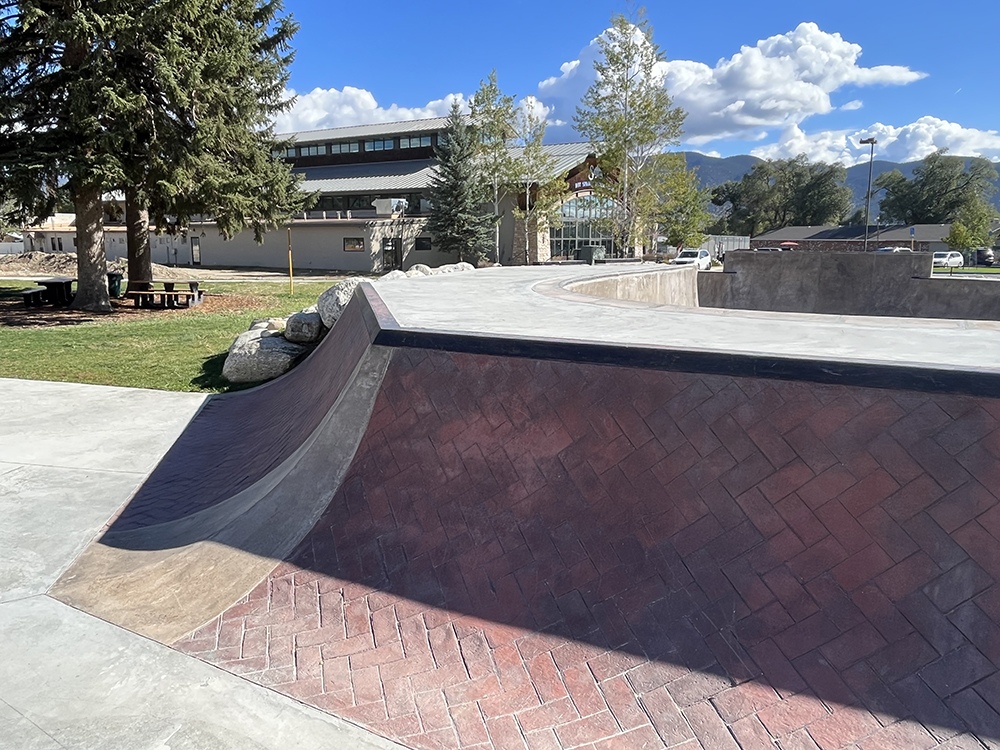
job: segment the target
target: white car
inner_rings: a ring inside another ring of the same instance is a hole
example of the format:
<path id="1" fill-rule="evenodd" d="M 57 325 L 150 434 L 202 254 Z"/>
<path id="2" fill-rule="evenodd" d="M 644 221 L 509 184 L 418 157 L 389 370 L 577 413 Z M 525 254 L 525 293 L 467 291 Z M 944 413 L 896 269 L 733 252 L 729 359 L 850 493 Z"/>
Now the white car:
<path id="1" fill-rule="evenodd" d="M 708 250 L 700 249 L 683 249 L 675 258 L 671 259 L 670 264 L 679 265 L 696 265 L 699 270 L 709 270 L 711 267 L 711 258 Z"/>
<path id="2" fill-rule="evenodd" d="M 934 252 L 932 261 L 933 267 L 956 268 L 960 268 L 964 266 L 964 259 L 961 253 L 956 251 Z"/>

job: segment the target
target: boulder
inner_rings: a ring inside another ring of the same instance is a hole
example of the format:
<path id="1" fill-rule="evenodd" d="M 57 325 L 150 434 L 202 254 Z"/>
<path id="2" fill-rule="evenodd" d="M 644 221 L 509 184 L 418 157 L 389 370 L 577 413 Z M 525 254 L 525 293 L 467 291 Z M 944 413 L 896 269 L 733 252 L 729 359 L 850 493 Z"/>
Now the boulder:
<path id="1" fill-rule="evenodd" d="M 323 337 L 328 329 L 324 326 L 316 305 L 289 316 L 283 337 L 288 341 L 296 343 L 315 343 Z"/>
<path id="2" fill-rule="evenodd" d="M 286 318 L 263 318 L 261 319 L 255 319 L 251 324 L 248 330 L 253 331 L 257 330 L 280 331 L 286 327 Z"/>
<path id="3" fill-rule="evenodd" d="M 465 262 L 462 262 L 455 264 L 455 271 L 472 271 L 477 269 L 472 264 Z"/>
<path id="4" fill-rule="evenodd" d="M 363 279 L 359 278 L 349 278 L 332 286 L 322 293 L 317 302 L 318 311 L 324 325 L 328 328 L 332 328 L 348 304 L 356 289 Z"/>
<path id="5" fill-rule="evenodd" d="M 407 278 L 407 274 L 400 270 L 393 270 L 379 278 L 379 281 L 388 281 L 396 279 L 402 279 Z"/>
<path id="6" fill-rule="evenodd" d="M 424 264 L 415 264 L 405 273 L 409 278 L 417 275 L 427 276 L 432 274 L 432 269 Z"/>
<path id="7" fill-rule="evenodd" d="M 454 273 L 458 271 L 456 264 L 445 264 L 432 270 L 434 275 Z"/>
<path id="8" fill-rule="evenodd" d="M 274 332 L 259 329 L 241 334 L 231 346 L 222 371 L 223 377 L 231 383 L 248 383 L 269 380 L 277 377 L 289 370 L 300 358 L 310 351 L 309 347 L 287 341 L 284 337 Z"/>

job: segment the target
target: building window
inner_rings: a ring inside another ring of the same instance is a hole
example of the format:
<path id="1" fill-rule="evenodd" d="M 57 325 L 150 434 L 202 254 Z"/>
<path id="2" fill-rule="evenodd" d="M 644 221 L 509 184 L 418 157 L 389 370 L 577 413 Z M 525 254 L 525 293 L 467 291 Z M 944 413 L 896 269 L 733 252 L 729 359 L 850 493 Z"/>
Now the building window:
<path id="1" fill-rule="evenodd" d="M 296 158 L 296 147 L 291 147 L 286 150 L 285 158 Z"/>
<path id="2" fill-rule="evenodd" d="M 593 198 L 584 197 L 571 199 L 562 205 L 560 209 L 562 227 L 550 229 L 550 249 L 552 258 L 576 259 L 580 248 L 586 246 L 597 245 L 604 246 L 610 257 L 614 255 L 614 246 L 612 236 L 607 225 L 607 219 L 612 216 L 611 203 Z"/>
<path id="3" fill-rule="evenodd" d="M 383 140 L 376 140 L 366 141 L 365 150 L 370 152 L 373 151 L 392 150 L 394 146 L 394 142 L 393 139 L 387 139 Z"/>
<path id="4" fill-rule="evenodd" d="M 364 252 L 364 238 L 344 238 L 344 252 Z"/>
<path id="5" fill-rule="evenodd" d="M 51 244 L 51 249 L 53 253 L 57 252 L 56 237 L 53 237 L 49 239 Z"/>
<path id="6" fill-rule="evenodd" d="M 325 155 L 327 148 L 325 144 L 320 145 L 304 146 L 299 148 L 299 156 L 312 156 Z"/>
<path id="7" fill-rule="evenodd" d="M 422 136 L 423 137 L 400 138 L 400 148 L 403 149 L 423 147 L 431 147 L 431 136 Z"/>
<path id="8" fill-rule="evenodd" d="M 359 151 L 359 142 L 343 142 L 341 143 L 334 143 L 330 145 L 330 153 L 333 154 L 356 153 Z"/>
<path id="9" fill-rule="evenodd" d="M 432 239 L 429 237 L 417 237 L 415 241 L 415 251 L 430 251 L 432 248 Z"/>

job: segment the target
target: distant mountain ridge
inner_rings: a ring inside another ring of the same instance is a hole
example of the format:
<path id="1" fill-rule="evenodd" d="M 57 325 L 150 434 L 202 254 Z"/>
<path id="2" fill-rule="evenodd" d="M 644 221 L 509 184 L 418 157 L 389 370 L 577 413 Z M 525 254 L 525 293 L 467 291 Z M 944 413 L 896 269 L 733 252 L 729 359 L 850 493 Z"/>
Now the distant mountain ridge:
<path id="1" fill-rule="evenodd" d="M 695 152 L 684 152 L 688 167 L 696 169 L 703 188 L 713 188 L 731 180 L 739 180 L 762 159 L 748 155 L 740 155 L 722 158 L 709 156 Z M 859 207 L 863 206 L 868 183 L 869 164 L 865 162 L 848 168 L 845 184 L 852 190 L 855 206 Z M 921 162 L 896 163 L 882 160 L 875 160 L 872 165 L 872 176 L 873 182 L 881 174 L 897 169 L 907 178 L 911 178 L 915 167 L 919 166 Z M 1000 189 L 993 197 L 993 203 L 1000 211 Z M 874 213 L 877 201 L 881 196 L 877 195 L 872 208 Z"/>

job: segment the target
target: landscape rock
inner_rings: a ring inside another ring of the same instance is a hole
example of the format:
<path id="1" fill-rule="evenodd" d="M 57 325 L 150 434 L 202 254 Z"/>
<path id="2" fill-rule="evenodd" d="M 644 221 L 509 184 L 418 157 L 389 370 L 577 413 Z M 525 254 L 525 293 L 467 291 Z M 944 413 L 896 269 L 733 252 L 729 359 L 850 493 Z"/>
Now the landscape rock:
<path id="1" fill-rule="evenodd" d="M 318 311 L 324 325 L 328 328 L 332 328 L 348 304 L 356 289 L 363 279 L 359 278 L 349 278 L 332 286 L 322 293 L 317 302 Z"/>
<path id="2" fill-rule="evenodd" d="M 434 275 L 454 273 L 458 271 L 457 264 L 445 264 L 432 270 Z"/>
<path id="3" fill-rule="evenodd" d="M 310 351 L 310 347 L 288 341 L 278 333 L 262 329 L 258 329 L 242 333 L 231 346 L 222 371 L 223 377 L 231 383 L 248 383 L 269 380 L 277 377 L 289 370 L 300 358 Z"/>
<path id="4" fill-rule="evenodd" d="M 295 343 L 313 343 L 319 341 L 325 334 L 327 330 L 316 307 L 316 305 L 289 316 L 283 337 L 287 340 Z"/>
<path id="5" fill-rule="evenodd" d="M 250 326 L 249 331 L 261 330 L 274 331 L 281 331 L 285 329 L 286 325 L 286 318 L 263 318 L 261 319 L 255 319 Z"/>
<path id="6" fill-rule="evenodd" d="M 400 270 L 393 270 L 384 275 L 380 277 L 379 281 L 388 281 L 390 280 L 407 278 L 407 274 Z"/>
<path id="7" fill-rule="evenodd" d="M 409 278 L 418 275 L 426 276 L 432 275 L 432 269 L 424 264 L 415 264 L 405 273 Z"/>
<path id="8" fill-rule="evenodd" d="M 472 271 L 477 269 L 472 264 L 465 262 L 461 262 L 456 264 L 455 265 L 456 271 Z"/>

